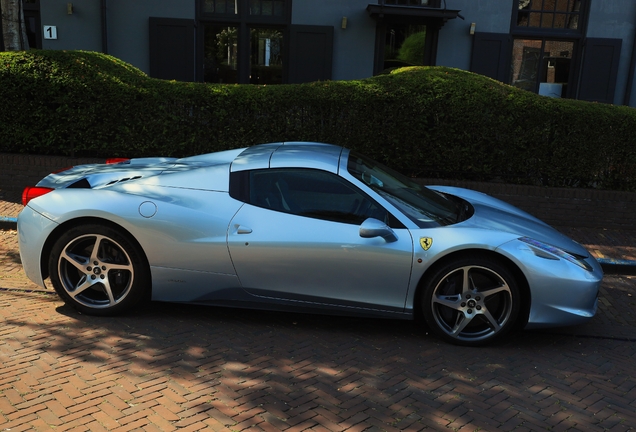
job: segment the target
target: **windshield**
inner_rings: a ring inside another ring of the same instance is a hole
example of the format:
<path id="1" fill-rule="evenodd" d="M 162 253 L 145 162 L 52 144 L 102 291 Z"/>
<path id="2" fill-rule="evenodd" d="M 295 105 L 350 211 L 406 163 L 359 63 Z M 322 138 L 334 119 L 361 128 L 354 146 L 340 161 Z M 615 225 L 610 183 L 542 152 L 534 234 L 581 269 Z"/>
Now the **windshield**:
<path id="1" fill-rule="evenodd" d="M 349 156 L 347 169 L 355 177 L 370 187 L 406 215 L 421 228 L 426 228 L 454 224 L 464 219 L 468 209 L 466 201 L 453 196 L 440 193 L 421 186 L 403 175 L 367 157 L 352 151 Z"/>

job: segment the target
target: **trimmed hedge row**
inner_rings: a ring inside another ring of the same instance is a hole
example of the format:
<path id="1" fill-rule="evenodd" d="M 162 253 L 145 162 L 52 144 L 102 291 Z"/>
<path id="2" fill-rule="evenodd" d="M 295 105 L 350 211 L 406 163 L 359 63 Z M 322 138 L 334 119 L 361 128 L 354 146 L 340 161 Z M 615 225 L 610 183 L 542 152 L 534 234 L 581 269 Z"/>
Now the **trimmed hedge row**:
<path id="1" fill-rule="evenodd" d="M 268 142 L 298 140 L 329 142 L 359 150 L 412 176 L 464 179 L 486 181 L 495 180 L 534 185 L 588 187 L 636 191 L 636 112 L 633 108 L 541 97 L 469 72 L 441 67 L 403 68 L 389 74 L 357 81 L 318 82 L 309 84 L 265 86 L 188 83 L 151 79 L 134 67 L 115 58 L 96 52 L 35 51 L 0 53 L 0 127 L 0 152 L 106 157 L 123 156 L 184 156 Z"/>

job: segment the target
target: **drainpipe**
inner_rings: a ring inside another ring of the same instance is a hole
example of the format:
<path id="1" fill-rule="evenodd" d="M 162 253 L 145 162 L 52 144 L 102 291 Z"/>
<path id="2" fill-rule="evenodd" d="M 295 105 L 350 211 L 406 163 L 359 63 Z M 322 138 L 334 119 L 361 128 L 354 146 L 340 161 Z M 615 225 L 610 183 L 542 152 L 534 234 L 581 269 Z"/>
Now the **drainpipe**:
<path id="1" fill-rule="evenodd" d="M 633 24 L 634 28 L 634 37 L 632 49 L 631 59 L 628 74 L 628 80 L 625 93 L 624 100 L 624 105 L 629 106 L 631 101 L 631 95 L 633 86 L 635 69 L 636 69 L 636 18 Z"/>
<path id="2" fill-rule="evenodd" d="M 100 0 L 101 12 L 101 21 L 102 43 L 102 51 L 104 54 L 108 54 L 108 33 L 107 10 L 107 0 Z"/>

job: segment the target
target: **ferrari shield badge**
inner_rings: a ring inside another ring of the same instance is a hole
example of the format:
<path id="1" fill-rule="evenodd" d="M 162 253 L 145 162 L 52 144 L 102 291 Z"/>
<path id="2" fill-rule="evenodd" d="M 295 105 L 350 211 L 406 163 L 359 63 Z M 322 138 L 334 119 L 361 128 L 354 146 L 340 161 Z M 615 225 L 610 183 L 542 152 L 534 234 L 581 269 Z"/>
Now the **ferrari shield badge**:
<path id="1" fill-rule="evenodd" d="M 425 251 L 429 250 L 432 245 L 433 241 L 433 239 L 428 237 L 421 237 L 420 240 L 420 244 L 424 251 L 425 249 Z"/>

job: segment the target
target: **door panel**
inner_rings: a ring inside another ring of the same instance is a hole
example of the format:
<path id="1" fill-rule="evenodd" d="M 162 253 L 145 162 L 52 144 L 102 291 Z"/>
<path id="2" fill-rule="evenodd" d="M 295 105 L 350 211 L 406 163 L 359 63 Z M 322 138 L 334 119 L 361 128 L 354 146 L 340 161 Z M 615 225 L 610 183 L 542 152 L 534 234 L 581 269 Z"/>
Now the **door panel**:
<path id="1" fill-rule="evenodd" d="M 362 239 L 359 234 L 359 225 L 334 222 L 275 211 L 245 204 L 231 222 L 228 238 L 230 254 L 242 286 L 252 294 L 278 298 L 346 306 L 354 306 L 403 311 L 410 278 L 413 253 L 413 242 L 407 229 L 395 230 L 399 240 L 389 243 L 382 238 Z"/>

